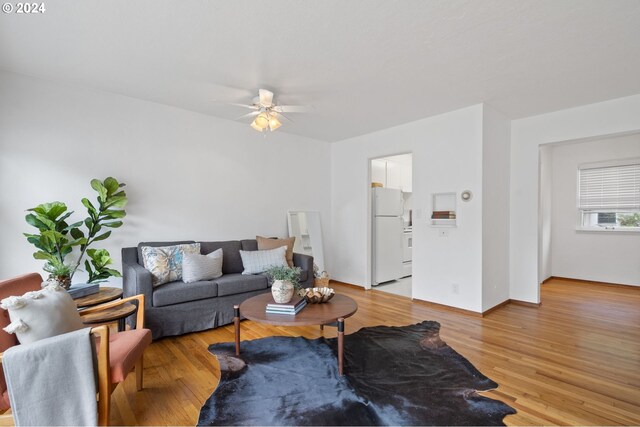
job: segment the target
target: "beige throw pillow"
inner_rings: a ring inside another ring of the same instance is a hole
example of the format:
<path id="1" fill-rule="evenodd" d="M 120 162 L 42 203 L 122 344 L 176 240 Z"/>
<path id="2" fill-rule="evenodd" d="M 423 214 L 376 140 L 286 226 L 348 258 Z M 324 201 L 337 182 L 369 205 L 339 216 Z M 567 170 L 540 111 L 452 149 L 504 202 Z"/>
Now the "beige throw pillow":
<path id="1" fill-rule="evenodd" d="M 28 292 L 21 296 L 13 296 L 3 299 L 0 303 L 0 308 L 8 310 L 11 323 L 4 330 L 11 334 L 15 333 L 20 344 L 28 344 L 43 339 L 77 330 L 85 327 L 78 313 L 76 304 L 64 289 L 56 285 L 50 285 L 41 290 Z"/>
<path id="2" fill-rule="evenodd" d="M 274 249 L 279 247 L 286 246 L 287 247 L 286 254 L 286 260 L 289 267 L 293 267 L 293 249 L 295 241 L 295 236 L 293 237 L 281 239 L 279 238 L 276 239 L 263 237 L 261 236 L 256 236 L 258 250 L 265 250 Z"/>

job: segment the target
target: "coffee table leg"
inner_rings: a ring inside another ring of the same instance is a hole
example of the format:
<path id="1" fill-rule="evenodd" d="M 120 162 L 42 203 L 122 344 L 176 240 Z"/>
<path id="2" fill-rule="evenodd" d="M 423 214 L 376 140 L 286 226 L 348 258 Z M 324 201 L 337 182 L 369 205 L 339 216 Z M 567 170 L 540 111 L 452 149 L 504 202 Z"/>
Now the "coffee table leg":
<path id="1" fill-rule="evenodd" d="M 343 374 L 343 365 L 344 343 L 344 318 L 339 318 L 337 323 L 338 333 L 337 331 L 338 347 L 338 361 L 339 375 L 342 376 Z"/>
<path id="2" fill-rule="evenodd" d="M 234 314 L 235 336 L 235 345 L 236 355 L 239 356 L 240 354 L 240 316 L 239 307 L 238 305 L 234 305 Z"/>

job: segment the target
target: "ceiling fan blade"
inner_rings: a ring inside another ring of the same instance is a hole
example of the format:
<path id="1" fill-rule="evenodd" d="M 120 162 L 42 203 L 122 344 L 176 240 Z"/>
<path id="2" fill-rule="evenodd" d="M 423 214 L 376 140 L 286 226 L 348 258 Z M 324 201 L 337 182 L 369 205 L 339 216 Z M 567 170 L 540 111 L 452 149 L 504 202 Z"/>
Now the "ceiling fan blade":
<path id="1" fill-rule="evenodd" d="M 279 112 L 272 113 L 276 115 L 276 117 L 281 117 L 285 119 L 291 123 L 293 123 L 295 122 L 283 114 Z"/>
<path id="2" fill-rule="evenodd" d="M 273 103 L 273 98 L 274 94 L 270 91 L 265 89 L 259 89 L 259 97 L 260 103 L 262 106 L 269 107 L 274 104 Z"/>
<path id="3" fill-rule="evenodd" d="M 253 117 L 258 115 L 259 113 L 260 115 L 260 111 L 254 111 L 249 113 L 248 113 L 236 118 L 236 119 L 233 120 L 241 120 L 247 118 Z"/>
<path id="4" fill-rule="evenodd" d="M 279 105 L 274 108 L 276 111 L 282 113 L 282 112 L 287 113 L 302 113 L 309 112 L 314 110 L 314 106 L 305 106 L 283 105 Z"/>
<path id="5" fill-rule="evenodd" d="M 258 110 L 260 107 L 251 104 L 233 103 L 215 100 L 210 101 L 214 104 L 222 105 L 227 106 L 232 106 L 245 108 L 253 110 Z"/>

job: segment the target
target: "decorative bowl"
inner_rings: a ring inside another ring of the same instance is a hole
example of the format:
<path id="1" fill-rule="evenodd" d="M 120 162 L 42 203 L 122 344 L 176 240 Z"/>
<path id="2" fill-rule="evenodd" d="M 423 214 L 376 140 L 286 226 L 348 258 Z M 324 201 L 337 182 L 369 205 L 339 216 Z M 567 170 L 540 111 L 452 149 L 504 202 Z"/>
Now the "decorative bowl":
<path id="1" fill-rule="evenodd" d="M 330 300 L 335 294 L 334 290 L 332 288 L 324 287 L 315 287 L 313 288 L 306 288 L 304 291 L 304 297 L 307 303 L 313 304 L 320 303 L 324 303 Z"/>

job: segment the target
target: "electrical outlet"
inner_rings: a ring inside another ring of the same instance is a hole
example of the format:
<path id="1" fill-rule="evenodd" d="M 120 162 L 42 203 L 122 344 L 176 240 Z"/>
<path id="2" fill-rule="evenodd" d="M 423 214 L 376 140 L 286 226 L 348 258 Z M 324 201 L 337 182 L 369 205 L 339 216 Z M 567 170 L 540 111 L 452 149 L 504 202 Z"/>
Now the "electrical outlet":
<path id="1" fill-rule="evenodd" d="M 455 294 L 459 294 L 459 284 L 455 283 L 452 283 L 452 292 Z"/>
<path id="2" fill-rule="evenodd" d="M 445 229 L 439 229 L 438 234 L 439 237 L 448 237 L 449 235 L 449 230 Z"/>

